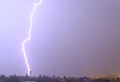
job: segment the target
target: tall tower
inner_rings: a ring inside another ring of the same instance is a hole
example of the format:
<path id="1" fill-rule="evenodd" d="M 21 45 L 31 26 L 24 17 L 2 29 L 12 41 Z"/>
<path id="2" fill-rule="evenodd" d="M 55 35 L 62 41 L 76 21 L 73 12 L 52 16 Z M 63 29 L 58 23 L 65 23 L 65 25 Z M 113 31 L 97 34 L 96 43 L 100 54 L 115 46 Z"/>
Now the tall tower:
<path id="1" fill-rule="evenodd" d="M 109 70 L 107 68 L 105 71 L 105 75 L 109 75 Z"/>
<path id="2" fill-rule="evenodd" d="M 30 76 L 32 76 L 32 71 L 30 71 Z"/>

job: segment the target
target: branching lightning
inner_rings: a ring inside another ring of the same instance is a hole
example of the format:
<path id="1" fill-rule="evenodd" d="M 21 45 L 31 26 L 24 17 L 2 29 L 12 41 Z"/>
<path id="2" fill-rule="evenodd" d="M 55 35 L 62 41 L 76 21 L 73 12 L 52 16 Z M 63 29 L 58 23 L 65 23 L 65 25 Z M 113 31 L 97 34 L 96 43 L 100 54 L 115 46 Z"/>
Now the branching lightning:
<path id="1" fill-rule="evenodd" d="M 33 27 L 32 26 L 32 22 L 33 16 L 37 7 L 40 6 L 43 1 L 44 0 L 39 0 L 39 2 L 34 4 L 32 11 L 30 15 L 30 18 L 29 25 L 30 23 L 28 32 L 27 37 L 22 43 L 22 51 L 24 56 L 25 62 L 27 69 L 27 73 L 29 77 L 31 72 L 30 66 L 28 62 L 27 53 L 26 55 L 25 45 L 31 38 L 31 32 Z"/>

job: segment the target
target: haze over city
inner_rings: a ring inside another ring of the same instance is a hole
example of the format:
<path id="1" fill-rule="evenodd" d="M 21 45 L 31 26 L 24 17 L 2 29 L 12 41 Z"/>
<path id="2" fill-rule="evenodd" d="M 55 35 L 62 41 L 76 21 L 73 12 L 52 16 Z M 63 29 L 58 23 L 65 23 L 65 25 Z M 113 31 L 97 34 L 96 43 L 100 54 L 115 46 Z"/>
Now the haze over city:
<path id="1" fill-rule="evenodd" d="M 120 1 L 118 0 L 61 0 L 43 0 L 42 4 L 37 8 L 33 17 L 33 28 L 31 34 L 31 39 L 26 45 L 26 51 L 31 70 L 33 75 L 37 75 L 41 74 L 42 75 L 71 76 L 78 76 L 91 75 L 102 74 L 107 69 L 112 73 L 120 74 L 120 64 L 119 66 L 120 58 L 120 22 L 119 24 L 120 18 Z M 39 0 L 8 0 L 0 1 L 0 11 L 1 9 L 0 18 L 0 74 L 11 75 L 9 74 L 25 75 L 27 72 L 25 62 L 21 48 L 21 44 L 23 40 L 27 37 L 29 26 L 29 17 L 33 7 L 33 4 Z"/>

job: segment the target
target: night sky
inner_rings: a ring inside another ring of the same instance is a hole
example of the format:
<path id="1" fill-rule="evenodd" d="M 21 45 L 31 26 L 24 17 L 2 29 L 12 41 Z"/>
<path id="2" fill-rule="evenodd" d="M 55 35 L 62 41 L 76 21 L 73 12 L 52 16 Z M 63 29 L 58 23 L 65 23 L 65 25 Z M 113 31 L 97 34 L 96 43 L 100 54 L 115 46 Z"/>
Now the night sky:
<path id="1" fill-rule="evenodd" d="M 35 13 L 33 17 L 33 29 L 31 35 L 31 39 L 26 46 L 26 50 L 30 67 L 34 75 L 51 75 L 64 76 L 62 75 L 71 76 L 80 76 L 96 74 L 102 74 L 107 68 L 112 73 L 120 73 L 120 16 L 120 0 L 43 0 L 42 5 L 37 8 Z M 21 44 L 23 40 L 27 37 L 27 33 L 29 28 L 29 18 L 33 5 L 37 0 L 31 1 L 33 0 L 1 0 L 0 3 L 0 74 L 11 75 L 9 74 L 25 75 L 27 72 L 25 62 L 21 48 Z"/>

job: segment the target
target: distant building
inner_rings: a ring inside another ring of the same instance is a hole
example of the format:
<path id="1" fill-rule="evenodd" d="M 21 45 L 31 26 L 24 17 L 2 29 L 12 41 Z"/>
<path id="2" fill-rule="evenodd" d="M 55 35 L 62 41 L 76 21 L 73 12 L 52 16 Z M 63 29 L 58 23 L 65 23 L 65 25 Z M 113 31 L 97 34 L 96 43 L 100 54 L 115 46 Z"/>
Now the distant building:
<path id="1" fill-rule="evenodd" d="M 120 78 L 120 75 L 118 74 L 113 74 L 109 73 L 108 69 L 105 71 L 106 72 L 100 75 L 90 76 L 91 79 L 97 79 L 104 78 L 113 79 Z"/>

